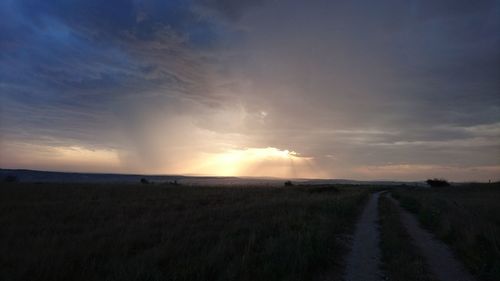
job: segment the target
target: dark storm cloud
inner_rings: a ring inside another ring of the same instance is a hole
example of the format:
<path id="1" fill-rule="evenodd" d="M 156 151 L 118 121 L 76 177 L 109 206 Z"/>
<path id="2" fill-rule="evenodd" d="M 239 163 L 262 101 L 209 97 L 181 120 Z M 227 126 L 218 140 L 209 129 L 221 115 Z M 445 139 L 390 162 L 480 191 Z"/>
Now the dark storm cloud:
<path id="1" fill-rule="evenodd" d="M 43 26 L 47 17 L 56 18 L 75 30 L 88 33 L 89 36 L 94 36 L 100 39 L 128 36 L 131 33 L 145 39 L 154 39 L 155 31 L 163 26 L 169 26 L 175 29 L 180 28 L 189 23 L 189 19 L 193 16 L 188 9 L 189 5 L 187 1 L 140 1 L 126 0 L 96 1 L 85 1 L 81 0 L 75 1 L 52 0 L 48 1 L 34 1 L 27 0 L 23 1 L 16 1 L 15 5 L 17 10 L 24 17 L 31 20 L 35 24 L 39 26 Z"/>
<path id="2" fill-rule="evenodd" d="M 413 11 L 417 16 L 421 18 L 426 19 L 445 16 L 460 16 L 467 15 L 473 13 L 481 13 L 496 7 L 494 6 L 497 4 L 495 0 L 488 0 L 474 1 L 460 0 L 456 1 L 452 0 L 442 0 L 440 1 L 413 1 L 412 5 Z"/>
<path id="3" fill-rule="evenodd" d="M 217 12 L 227 18 L 234 21 L 240 19 L 242 15 L 246 13 L 248 10 L 261 5 L 267 1 L 263 0 L 243 0 L 239 1 L 223 0 L 199 0 L 198 3 L 200 5 L 213 10 Z"/>
<path id="4" fill-rule="evenodd" d="M 272 128 L 283 128 L 284 132 L 277 137 L 273 132 L 263 142 L 272 141 L 277 147 L 292 143 L 311 156 L 325 155 L 329 149 L 333 155 L 342 155 L 342 165 L 366 163 L 381 165 L 385 162 L 475 165 L 479 163 L 498 164 L 499 142 L 493 135 L 466 134 L 448 128 L 483 126 L 497 126 L 500 115 L 500 66 L 499 1 L 485 1 L 480 3 L 460 2 L 439 3 L 428 1 L 386 1 L 382 3 L 313 1 L 309 7 L 294 2 L 296 6 L 266 5 L 267 11 L 248 18 L 244 24 L 253 27 L 253 37 L 248 52 L 254 55 L 249 76 L 256 78 L 254 92 L 263 92 L 270 101 L 268 122 L 273 122 Z M 307 130 L 309 134 L 305 136 L 298 133 Z M 274 20 L 277 14 L 281 14 L 280 21 Z M 381 132 L 375 136 L 373 130 Z"/>
<path id="5" fill-rule="evenodd" d="M 211 25 L 196 18 L 186 1 L 54 1 L 5 1 L 1 4 L 3 17 L 0 21 L 2 41 L 0 45 L 2 101 L 2 140 L 13 142 L 24 141 L 52 145 L 80 145 L 86 147 L 100 147 L 134 149 L 149 146 L 139 138 L 131 144 L 117 141 L 116 130 L 124 131 L 127 139 L 137 134 L 143 124 L 132 125 L 151 111 L 179 110 L 185 103 L 182 99 L 190 99 L 199 102 L 210 101 L 205 65 L 210 58 L 198 48 L 209 47 L 214 36 Z"/>

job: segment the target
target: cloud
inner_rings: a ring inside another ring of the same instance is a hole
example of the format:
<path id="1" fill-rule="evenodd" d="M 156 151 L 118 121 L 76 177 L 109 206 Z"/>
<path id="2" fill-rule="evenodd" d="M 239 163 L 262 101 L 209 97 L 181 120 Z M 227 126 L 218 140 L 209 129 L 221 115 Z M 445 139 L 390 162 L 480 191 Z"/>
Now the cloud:
<path id="1" fill-rule="evenodd" d="M 240 1 L 222 0 L 198 0 L 198 5 L 214 11 L 217 13 L 230 20 L 235 21 L 239 20 L 248 10 L 259 6 L 264 4 L 265 0 L 244 0 Z"/>
<path id="2" fill-rule="evenodd" d="M 185 109 L 204 103 L 217 104 L 217 98 L 211 97 L 208 65 L 207 61 L 214 58 L 193 46 L 191 28 L 201 25 L 200 21 L 187 21 L 192 15 L 187 6 L 181 3 L 165 5 L 159 2 L 150 2 L 139 5 L 132 1 L 105 2 L 97 1 L 78 1 L 70 3 L 65 1 L 17 1 L 4 4 L 16 15 L 5 19 L 17 21 L 9 26 L 12 34 L 20 32 L 13 42 L 16 47 L 3 46 L 1 72 L 2 82 L 2 137 L 4 142 L 13 143 L 21 140 L 51 146 L 77 146 L 85 148 L 103 147 L 120 151 L 125 155 L 136 155 L 129 161 L 142 162 L 147 156 L 153 164 L 158 162 L 152 156 L 160 144 L 148 148 L 149 140 L 160 137 L 155 126 L 158 122 L 151 117 L 160 115 L 166 119 L 173 118 Z M 165 131 L 175 134 L 179 126 L 170 126 Z M 146 17 L 138 23 L 135 15 L 140 12 Z M 31 32 L 27 35 L 23 34 L 24 29 Z M 119 137 L 127 137 L 125 141 Z"/>
<path id="3" fill-rule="evenodd" d="M 412 180 L 421 180 L 427 178 L 450 178 L 456 181 L 487 181 L 491 180 L 495 181 L 499 179 L 496 175 L 500 174 L 500 166 L 483 166 L 465 167 L 457 166 L 435 165 L 424 165 L 399 164 L 395 165 L 369 166 L 362 166 L 355 169 L 355 172 L 369 178 L 401 179 Z"/>
<path id="4" fill-rule="evenodd" d="M 448 3 L 444 6 L 430 1 L 383 1 L 379 3 L 368 1 L 212 1 L 61 1 L 8 0 L 0 4 L 0 72 L 1 102 L 0 113 L 3 148 L 19 142 L 28 144 L 17 148 L 26 155 L 32 150 L 31 145 L 114 151 L 123 171 L 176 171 L 189 164 L 185 160 L 236 149 L 272 147 L 297 151 L 311 162 L 323 175 L 360 178 L 353 173 L 358 167 L 391 165 L 494 166 L 499 164 L 497 130 L 500 113 L 499 77 L 500 39 L 498 35 L 500 8 L 498 1 Z"/>

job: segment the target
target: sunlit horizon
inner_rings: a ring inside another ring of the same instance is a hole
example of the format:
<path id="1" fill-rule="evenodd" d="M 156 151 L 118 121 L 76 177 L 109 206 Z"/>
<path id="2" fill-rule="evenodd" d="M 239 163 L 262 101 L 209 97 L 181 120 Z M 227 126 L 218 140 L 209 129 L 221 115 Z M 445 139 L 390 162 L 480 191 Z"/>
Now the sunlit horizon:
<path id="1" fill-rule="evenodd" d="M 56 147 L 40 156 L 22 157 L 11 161 L 20 161 L 17 166 L 0 166 L 4 169 L 23 169 L 45 171 L 106 174 L 176 175 L 221 177 L 264 178 L 289 179 L 344 179 L 373 181 L 377 180 L 386 181 L 422 181 L 427 178 L 444 177 L 460 182 L 476 181 L 483 182 L 500 180 L 494 177 L 486 179 L 488 174 L 500 171 L 500 166 L 489 166 L 475 167 L 473 172 L 480 174 L 479 178 L 457 177 L 457 174 L 466 174 L 471 172 L 470 168 L 432 165 L 408 165 L 362 166 L 352 171 L 350 175 L 340 175 L 328 174 L 316 167 L 312 157 L 304 157 L 295 151 L 281 150 L 273 147 L 232 149 L 217 153 L 203 153 L 189 161 L 178 161 L 190 165 L 186 167 L 177 165 L 176 170 L 160 169 L 154 171 L 142 170 L 123 170 L 117 152 L 110 150 L 91 150 L 76 146 L 71 147 Z"/>

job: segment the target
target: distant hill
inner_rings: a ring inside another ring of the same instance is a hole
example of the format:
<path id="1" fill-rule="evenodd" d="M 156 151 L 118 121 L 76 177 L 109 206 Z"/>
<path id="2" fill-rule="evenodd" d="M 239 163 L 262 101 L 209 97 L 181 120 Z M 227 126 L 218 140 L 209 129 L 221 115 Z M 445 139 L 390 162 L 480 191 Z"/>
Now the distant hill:
<path id="1" fill-rule="evenodd" d="M 424 185 L 426 184 L 422 181 L 423 182 L 416 181 L 412 182 L 396 181 L 382 181 L 384 180 L 379 181 L 375 180 L 367 181 L 356 180 L 344 179 L 313 179 L 309 180 L 305 180 L 301 182 L 302 184 L 315 185 L 335 184 L 356 185 L 401 185 L 403 184 L 421 186 L 419 185 Z"/>
<path id="2" fill-rule="evenodd" d="M 18 169 L 0 169 L 0 178 L 3 178 L 8 175 L 13 175 L 17 177 L 20 182 L 49 182 L 94 183 L 137 183 L 144 177 L 153 182 L 165 182 L 179 180 L 183 179 L 185 177 L 174 175 L 148 176 L 136 174 L 116 174 L 84 173 L 62 172 L 42 171 Z"/>
<path id="3" fill-rule="evenodd" d="M 150 182 L 157 183 L 176 182 L 181 184 L 192 185 L 242 185 L 275 186 L 281 186 L 286 179 L 272 178 L 244 177 L 226 177 L 204 176 L 166 175 L 117 174 L 102 173 L 85 173 L 63 172 L 43 171 L 19 169 L 0 169 L 0 179 L 4 179 L 7 175 L 13 175 L 21 182 L 71 183 L 139 183 L 141 178 L 145 178 Z M 424 182 L 374 181 L 363 181 L 344 179 L 294 179 L 293 183 L 304 185 L 346 184 L 351 185 L 399 185 L 403 184 L 420 185 Z"/>

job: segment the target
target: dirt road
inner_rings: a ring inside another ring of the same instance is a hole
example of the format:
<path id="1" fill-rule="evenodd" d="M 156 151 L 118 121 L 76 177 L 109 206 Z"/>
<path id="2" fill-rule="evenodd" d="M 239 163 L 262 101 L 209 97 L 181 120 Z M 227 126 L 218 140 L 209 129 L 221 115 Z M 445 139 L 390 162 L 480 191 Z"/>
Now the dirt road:
<path id="1" fill-rule="evenodd" d="M 378 281 L 383 279 L 379 268 L 380 258 L 379 240 L 378 217 L 378 201 L 379 197 L 382 192 L 377 192 L 372 195 L 361 216 L 357 224 L 353 240 L 351 251 L 347 258 L 346 269 L 344 279 L 346 281 Z"/>

